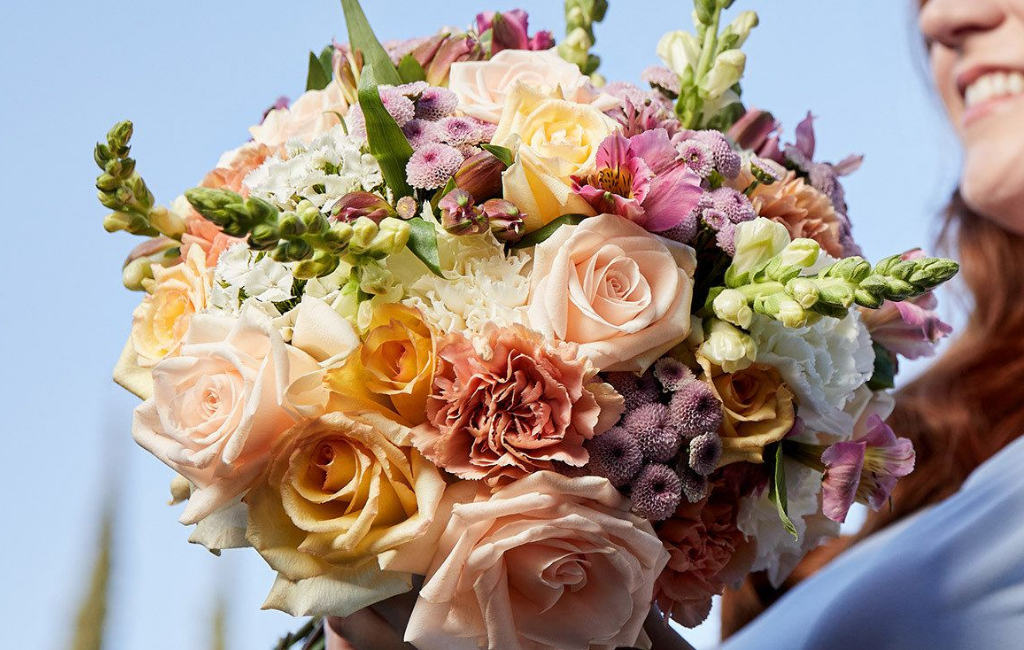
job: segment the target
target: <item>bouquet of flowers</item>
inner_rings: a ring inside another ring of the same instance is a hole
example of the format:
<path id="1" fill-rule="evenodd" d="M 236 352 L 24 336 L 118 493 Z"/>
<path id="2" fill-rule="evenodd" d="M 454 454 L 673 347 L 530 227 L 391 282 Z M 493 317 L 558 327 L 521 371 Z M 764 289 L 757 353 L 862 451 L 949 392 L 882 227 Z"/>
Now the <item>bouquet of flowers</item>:
<path id="1" fill-rule="evenodd" d="M 742 46 L 758 19 L 752 11 L 722 19 L 732 0 L 695 0 L 695 33 L 669 32 L 657 46 L 664 65 L 643 71 L 649 89 L 599 78 L 592 30 L 608 5 L 602 0 L 567 0 L 568 35 L 557 47 L 549 32 L 530 34 L 525 12 L 481 13 L 470 29 L 381 45 L 355 0 L 342 0 L 350 41 L 310 55 L 307 91 L 292 103 L 278 100 L 240 148 L 227 152 L 199 185 L 165 207 L 158 207 L 129 154 L 132 123 L 118 123 L 95 151 L 106 229 L 145 237 L 124 265 L 125 286 L 144 293 L 114 379 L 145 401 L 134 411 L 133 438 L 177 473 L 171 489 L 196 542 L 214 550 L 252 546 L 277 574 L 265 606 L 300 615 L 346 615 L 412 588 L 412 576 L 424 576 L 405 639 L 420 648 L 599 648 L 645 644 L 642 625 L 652 608 L 688 627 L 699 624 L 724 586 L 762 569 L 778 584 L 809 550 L 835 534 L 854 500 L 879 508 L 915 462 L 912 446 L 886 426 L 897 356 L 925 355 L 950 329 L 935 316 L 931 290 L 957 273 L 956 263 L 911 252 L 870 264 L 858 255 L 839 178 L 859 165 L 857 157 L 835 164 L 817 162 L 810 116 L 786 146 L 773 116 L 741 104 Z"/>

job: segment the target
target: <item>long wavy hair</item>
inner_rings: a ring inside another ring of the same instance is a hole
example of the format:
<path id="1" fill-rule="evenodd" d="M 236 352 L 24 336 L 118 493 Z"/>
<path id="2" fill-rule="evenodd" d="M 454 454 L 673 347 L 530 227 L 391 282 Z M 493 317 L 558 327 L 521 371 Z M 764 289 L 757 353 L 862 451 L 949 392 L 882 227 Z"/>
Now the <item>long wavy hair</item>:
<path id="1" fill-rule="evenodd" d="M 957 491 L 975 468 L 1024 433 L 1024 238 L 971 211 L 957 192 L 948 207 L 940 241 L 942 249 L 957 256 L 961 263 L 961 287 L 966 289 L 971 306 L 969 318 L 958 337 L 924 374 L 897 392 L 897 406 L 889 422 L 897 433 L 913 440 L 917 455 L 916 470 L 901 481 L 893 497 L 893 507 L 871 515 L 857 538 L 862 538 Z"/>

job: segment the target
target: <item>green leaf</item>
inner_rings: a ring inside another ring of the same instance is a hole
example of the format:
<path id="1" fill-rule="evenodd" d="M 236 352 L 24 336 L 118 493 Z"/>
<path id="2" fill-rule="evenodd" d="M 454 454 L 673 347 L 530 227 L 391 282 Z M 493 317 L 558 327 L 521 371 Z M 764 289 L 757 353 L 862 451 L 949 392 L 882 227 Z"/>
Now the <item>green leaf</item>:
<path id="1" fill-rule="evenodd" d="M 355 50 L 362 52 L 364 62 L 364 66 L 373 66 L 380 83 L 395 85 L 401 85 L 402 81 L 398 71 L 395 67 L 386 51 L 376 37 L 360 5 L 358 0 L 341 0 L 343 10 L 348 31 L 350 46 Z"/>
<path id="2" fill-rule="evenodd" d="M 432 209 L 436 211 L 439 203 L 446 195 L 457 187 L 454 177 L 448 179 L 448 181 L 445 186 L 436 192 L 430 201 Z"/>
<path id="3" fill-rule="evenodd" d="M 434 226 L 420 217 L 416 217 L 407 221 L 410 226 L 410 233 L 407 246 L 434 274 L 442 276 L 437 241 L 437 234 Z"/>
<path id="4" fill-rule="evenodd" d="M 485 144 L 480 145 L 482 149 L 490 153 L 500 160 L 507 168 L 513 165 L 515 156 L 510 149 L 498 145 Z"/>
<path id="5" fill-rule="evenodd" d="M 541 243 L 546 240 L 556 232 L 561 226 L 566 225 L 576 226 L 589 217 L 581 214 L 568 214 L 558 217 L 541 228 L 526 235 L 511 247 L 515 249 L 519 249 L 531 247 Z"/>
<path id="6" fill-rule="evenodd" d="M 396 199 L 414 193 L 406 179 L 406 166 L 413 151 L 401 129 L 385 108 L 379 94 L 373 65 L 365 65 L 360 78 L 358 90 L 358 100 L 364 115 L 370 153 L 374 156 L 381 168 L 385 181 L 394 194 Z"/>
<path id="7" fill-rule="evenodd" d="M 895 376 L 898 369 L 895 355 L 878 343 L 873 343 L 873 347 L 875 355 L 873 374 L 867 385 L 871 389 L 876 391 L 880 390 L 891 389 L 895 387 Z"/>
<path id="8" fill-rule="evenodd" d="M 784 527 L 796 540 L 800 538 L 787 511 L 788 505 L 786 490 L 785 469 L 783 459 L 783 447 L 781 443 L 777 443 L 773 453 L 771 453 L 769 465 L 771 473 L 769 484 L 769 500 L 776 506 L 777 512 Z M 765 451 L 766 456 L 771 452 Z"/>
<path id="9" fill-rule="evenodd" d="M 323 90 L 331 81 L 332 72 L 325 71 L 321 60 L 313 52 L 309 52 L 309 66 L 306 85 L 306 90 Z"/>
<path id="10" fill-rule="evenodd" d="M 426 72 L 416 58 L 411 54 L 407 54 L 400 62 L 398 68 L 398 72 L 404 83 L 411 83 L 417 81 L 426 81 Z"/>

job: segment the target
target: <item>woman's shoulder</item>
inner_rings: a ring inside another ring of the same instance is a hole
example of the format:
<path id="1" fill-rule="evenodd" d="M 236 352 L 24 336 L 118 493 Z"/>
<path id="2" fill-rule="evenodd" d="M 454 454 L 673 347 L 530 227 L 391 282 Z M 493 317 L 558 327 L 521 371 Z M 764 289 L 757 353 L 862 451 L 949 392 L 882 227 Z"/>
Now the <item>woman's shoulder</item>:
<path id="1" fill-rule="evenodd" d="M 799 649 L 826 648 L 936 648 L 1013 647 L 1024 635 L 1024 438 L 1010 445 L 977 469 L 954 496 L 864 541 L 812 579 L 798 587 L 741 634 L 729 648 L 777 647 L 757 641 L 789 634 L 789 639 L 779 647 Z"/>

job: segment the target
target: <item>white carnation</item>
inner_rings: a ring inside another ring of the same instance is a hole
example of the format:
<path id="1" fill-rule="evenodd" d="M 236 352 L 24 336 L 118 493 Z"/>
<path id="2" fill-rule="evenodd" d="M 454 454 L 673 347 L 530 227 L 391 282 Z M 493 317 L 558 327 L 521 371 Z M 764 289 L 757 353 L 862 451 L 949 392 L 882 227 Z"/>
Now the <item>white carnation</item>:
<path id="1" fill-rule="evenodd" d="M 341 126 L 337 126 L 306 145 L 299 141 L 289 142 L 286 156 L 272 156 L 245 178 L 244 183 L 252 195 L 266 200 L 284 210 L 293 209 L 299 200 L 305 199 L 326 212 L 343 196 L 354 191 L 370 191 L 384 182 L 379 166 L 373 156 L 363 151 L 361 143 L 345 133 Z"/>
<path id="2" fill-rule="evenodd" d="M 294 278 L 288 265 L 274 261 L 268 254 L 251 250 L 242 242 L 231 247 L 220 256 L 215 272 L 210 304 L 213 309 L 232 315 L 238 315 L 243 304 L 252 303 L 263 312 L 272 317 L 280 315 L 274 304 L 292 300 L 294 296 Z"/>
<path id="3" fill-rule="evenodd" d="M 467 245 L 460 255 L 455 255 L 453 267 L 442 277 L 424 275 L 407 287 L 408 296 L 404 302 L 418 308 L 432 325 L 443 332 L 460 331 L 481 334 L 488 323 L 504 326 L 527 324 L 526 305 L 529 294 L 529 275 L 523 271 L 530 260 L 526 254 L 516 254 L 506 257 L 498 245 L 480 245 L 484 238 L 465 237 Z"/>
<path id="4" fill-rule="evenodd" d="M 853 416 L 843 411 L 856 391 L 869 380 L 873 372 L 874 354 L 870 336 L 857 311 L 852 311 L 843 319 L 825 318 L 811 326 L 800 328 L 788 328 L 776 321 L 765 317 L 756 317 L 750 331 L 758 346 L 757 362 L 776 367 L 797 398 L 808 435 L 823 433 L 835 436 L 849 436 L 855 424 Z"/>
<path id="5" fill-rule="evenodd" d="M 741 500 L 737 520 L 737 528 L 748 537 L 756 541 L 757 554 L 752 571 L 766 571 L 772 585 L 778 587 L 788 576 L 806 554 L 826 540 L 838 536 L 840 525 L 821 514 L 821 475 L 796 461 L 786 458 L 784 462 L 786 474 L 787 510 L 798 535 L 797 540 L 784 528 L 774 504 L 768 499 L 768 489 Z"/>

